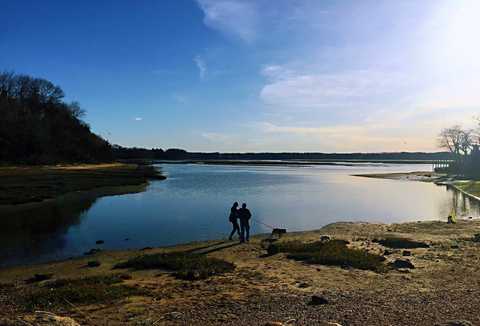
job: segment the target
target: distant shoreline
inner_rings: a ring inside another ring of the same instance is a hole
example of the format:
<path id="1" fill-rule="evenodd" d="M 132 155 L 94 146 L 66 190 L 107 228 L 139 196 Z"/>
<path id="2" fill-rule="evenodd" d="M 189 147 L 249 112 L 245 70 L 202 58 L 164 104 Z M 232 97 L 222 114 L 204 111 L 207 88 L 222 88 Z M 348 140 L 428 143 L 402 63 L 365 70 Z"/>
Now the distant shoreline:
<path id="1" fill-rule="evenodd" d="M 310 166 L 314 165 L 333 166 L 356 166 L 360 164 L 365 165 L 370 165 L 375 166 L 379 164 L 431 164 L 435 161 L 427 160 L 370 160 L 356 159 L 338 160 L 324 159 L 316 160 L 291 159 L 287 160 L 147 160 L 151 164 L 194 164 L 217 165 L 248 165 L 271 166 Z"/>

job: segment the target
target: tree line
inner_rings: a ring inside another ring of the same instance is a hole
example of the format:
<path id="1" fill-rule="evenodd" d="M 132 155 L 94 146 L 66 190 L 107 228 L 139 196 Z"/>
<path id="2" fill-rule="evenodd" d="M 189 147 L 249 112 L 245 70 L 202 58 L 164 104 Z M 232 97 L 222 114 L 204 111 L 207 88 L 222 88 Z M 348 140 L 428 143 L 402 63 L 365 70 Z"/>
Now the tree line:
<path id="1" fill-rule="evenodd" d="M 171 160 L 342 160 L 385 161 L 418 161 L 447 160 L 452 159 L 452 155 L 448 152 L 424 153 L 426 152 L 400 152 L 378 153 L 331 153 L 309 152 L 293 152 L 273 153 L 269 152 L 259 153 L 226 153 L 212 152 L 208 153 L 202 152 L 191 152 L 181 149 L 172 149 L 164 150 L 157 148 L 150 149 L 142 148 L 128 148 L 114 145 L 113 148 L 115 158 L 127 160 L 132 159 Z"/>
<path id="2" fill-rule="evenodd" d="M 77 102 L 67 103 L 63 100 L 65 95 L 61 88 L 47 80 L 30 76 L 5 72 L 0 74 L 0 163 L 29 164 L 49 164 L 63 162 L 88 162 L 109 161 L 113 159 L 111 145 L 101 137 L 91 132 L 90 128 L 82 119 L 84 112 Z"/>

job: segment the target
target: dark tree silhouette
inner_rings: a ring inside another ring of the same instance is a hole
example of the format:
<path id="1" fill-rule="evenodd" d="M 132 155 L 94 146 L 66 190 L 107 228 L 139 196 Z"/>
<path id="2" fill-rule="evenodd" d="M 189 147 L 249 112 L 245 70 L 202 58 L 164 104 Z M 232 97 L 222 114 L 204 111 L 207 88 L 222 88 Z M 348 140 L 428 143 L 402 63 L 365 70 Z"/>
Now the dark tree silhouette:
<path id="1" fill-rule="evenodd" d="M 80 107 L 78 103 L 67 103 L 63 101 L 64 93 L 61 88 L 44 79 L 10 73 L 0 73 L 0 163 L 33 164 L 41 164 L 65 162 L 89 162 L 108 161 L 112 160 L 112 150 L 110 144 L 99 136 L 91 132 L 89 126 L 81 119 L 85 112 Z"/>

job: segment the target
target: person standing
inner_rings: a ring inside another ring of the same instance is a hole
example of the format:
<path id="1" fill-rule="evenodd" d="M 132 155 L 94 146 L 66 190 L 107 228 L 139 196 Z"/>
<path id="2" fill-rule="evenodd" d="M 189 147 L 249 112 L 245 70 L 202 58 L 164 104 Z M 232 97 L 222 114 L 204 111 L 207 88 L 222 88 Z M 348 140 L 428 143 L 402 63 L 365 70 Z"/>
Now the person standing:
<path id="1" fill-rule="evenodd" d="M 230 239 L 231 241 L 236 231 L 238 233 L 239 237 L 241 237 L 240 228 L 238 222 L 238 211 L 237 206 L 238 208 L 238 204 L 236 201 L 231 208 L 230 211 L 229 220 L 232 224 L 232 226 L 233 228 L 229 237 L 229 241 Z"/>
<path id="2" fill-rule="evenodd" d="M 240 226 L 241 230 L 240 235 L 240 241 L 241 243 L 246 242 L 244 241 L 249 242 L 249 234 L 250 228 L 249 221 L 252 215 L 251 215 L 250 211 L 245 207 L 247 207 L 246 203 L 243 203 L 241 208 L 238 211 L 238 216 L 240 220 Z"/>

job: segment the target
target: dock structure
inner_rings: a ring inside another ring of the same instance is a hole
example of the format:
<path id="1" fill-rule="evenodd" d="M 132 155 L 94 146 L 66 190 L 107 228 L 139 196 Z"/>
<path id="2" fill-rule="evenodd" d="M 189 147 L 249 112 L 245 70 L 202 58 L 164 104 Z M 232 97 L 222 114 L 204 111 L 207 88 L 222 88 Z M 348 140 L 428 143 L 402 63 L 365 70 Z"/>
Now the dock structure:
<path id="1" fill-rule="evenodd" d="M 440 170 L 448 169 L 450 168 L 450 164 L 454 161 L 450 160 L 436 160 L 432 162 L 432 169 L 433 171 Z"/>

